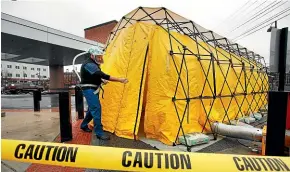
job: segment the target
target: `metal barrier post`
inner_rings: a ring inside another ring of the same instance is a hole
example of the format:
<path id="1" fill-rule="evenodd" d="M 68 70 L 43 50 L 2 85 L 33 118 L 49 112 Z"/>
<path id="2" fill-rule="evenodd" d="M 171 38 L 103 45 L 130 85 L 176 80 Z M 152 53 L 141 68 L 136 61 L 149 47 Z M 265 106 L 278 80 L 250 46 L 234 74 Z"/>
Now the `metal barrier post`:
<path id="1" fill-rule="evenodd" d="M 78 113 L 78 119 L 84 119 L 84 107 L 83 94 L 81 89 L 79 88 L 81 87 L 76 86 L 75 89 L 75 102 L 76 110 Z"/>
<path id="2" fill-rule="evenodd" d="M 286 123 L 287 108 L 288 100 L 288 92 L 284 92 L 270 91 L 269 94 L 268 114 L 267 119 L 267 123 L 266 144 L 266 149 L 265 154 L 268 156 L 284 156 L 285 135 Z"/>
<path id="3" fill-rule="evenodd" d="M 71 109 L 70 92 L 68 91 L 61 91 L 63 92 L 59 92 L 59 105 L 60 123 L 60 130 L 61 142 L 69 141 L 72 140 L 72 126 L 71 113 Z"/>
<path id="4" fill-rule="evenodd" d="M 39 113 L 40 109 L 40 104 L 41 96 L 41 92 L 38 88 L 38 90 L 34 90 L 33 93 L 33 97 L 34 107 L 34 111 L 37 112 L 38 111 Z"/>

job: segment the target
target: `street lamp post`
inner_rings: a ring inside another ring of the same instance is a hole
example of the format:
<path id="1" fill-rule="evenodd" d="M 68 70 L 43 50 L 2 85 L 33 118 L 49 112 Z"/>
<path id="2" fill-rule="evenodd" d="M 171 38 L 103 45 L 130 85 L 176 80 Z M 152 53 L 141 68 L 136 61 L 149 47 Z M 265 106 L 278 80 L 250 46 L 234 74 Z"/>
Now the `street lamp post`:
<path id="1" fill-rule="evenodd" d="M 39 82 L 38 80 L 40 86 L 41 84 L 41 76 L 40 71 L 39 69 L 38 76 Z"/>
<path id="2" fill-rule="evenodd" d="M 40 76 L 40 71 L 37 73 L 36 74 L 38 77 L 38 85 L 40 85 L 40 80 L 41 74 Z"/>
<path id="3" fill-rule="evenodd" d="M 271 32 L 271 31 L 273 27 L 271 26 L 267 29 L 267 32 Z M 274 28 L 277 28 L 277 21 L 275 21 L 274 24 Z M 272 25 L 274 23 L 270 24 Z"/>
<path id="4" fill-rule="evenodd" d="M 25 83 L 25 72 L 23 70 L 23 79 L 24 77 L 23 83 Z"/>

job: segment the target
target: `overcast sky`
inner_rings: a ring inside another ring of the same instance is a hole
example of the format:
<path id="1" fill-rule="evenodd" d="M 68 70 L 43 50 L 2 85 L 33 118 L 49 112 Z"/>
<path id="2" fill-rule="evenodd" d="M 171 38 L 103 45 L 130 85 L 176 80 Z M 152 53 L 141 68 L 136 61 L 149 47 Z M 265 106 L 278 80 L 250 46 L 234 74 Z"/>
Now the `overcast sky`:
<path id="1" fill-rule="evenodd" d="M 176 13 L 194 21 L 204 27 L 231 39 L 240 35 L 240 34 L 257 25 L 262 26 L 270 25 L 270 22 L 276 19 L 271 20 L 263 25 L 260 23 L 290 6 L 290 2 L 285 0 L 233 0 L 133 0 L 62 0 L 19 0 L 15 1 L 5 0 L 1 0 L 1 8 L 2 12 L 41 24 L 73 34 L 84 37 L 84 28 L 88 27 L 112 20 L 120 20 L 122 16 L 140 6 L 149 7 L 165 7 Z M 238 43 L 259 54 L 265 57 L 266 61 L 269 62 L 270 33 L 266 32 L 268 26 L 256 32 L 237 41 Z M 290 27 L 290 15 L 278 21 L 278 28 Z M 251 20 L 253 16 L 267 6 L 269 7 L 273 6 L 272 10 L 266 12 Z M 290 10 L 282 15 L 276 18 L 277 19 L 285 15 L 290 14 Z M 251 21 L 239 27 L 238 26 L 246 22 L 247 20 Z M 277 8 L 273 10 L 276 6 Z"/>

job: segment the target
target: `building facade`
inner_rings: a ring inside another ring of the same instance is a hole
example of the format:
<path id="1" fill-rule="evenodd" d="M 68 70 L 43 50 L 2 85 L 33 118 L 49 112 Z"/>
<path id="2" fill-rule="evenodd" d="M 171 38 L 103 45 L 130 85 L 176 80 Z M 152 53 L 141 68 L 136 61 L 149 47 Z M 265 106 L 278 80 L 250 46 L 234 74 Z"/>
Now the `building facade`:
<path id="1" fill-rule="evenodd" d="M 47 66 L 31 64 L 6 61 L 1 60 L 1 80 L 2 85 L 6 84 L 17 83 L 23 83 L 30 82 L 35 84 L 39 84 L 41 82 L 49 80 L 49 67 Z"/>

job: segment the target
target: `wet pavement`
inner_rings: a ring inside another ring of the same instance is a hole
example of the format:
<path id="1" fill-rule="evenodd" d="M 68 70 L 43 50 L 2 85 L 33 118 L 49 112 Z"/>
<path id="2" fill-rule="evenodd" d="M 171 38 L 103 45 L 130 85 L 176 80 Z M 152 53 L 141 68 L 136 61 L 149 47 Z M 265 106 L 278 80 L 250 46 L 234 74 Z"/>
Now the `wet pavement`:
<path id="1" fill-rule="evenodd" d="M 1 109 L 33 109 L 33 96 L 29 94 L 21 94 L 17 95 L 1 95 Z M 40 102 L 40 108 L 43 109 L 49 109 L 54 107 L 58 107 L 59 103 L 59 98 L 58 94 L 49 94 L 45 95 L 42 95 L 42 99 Z M 71 96 L 71 104 L 73 108 L 75 105 L 75 97 L 73 96 Z M 85 98 L 84 100 L 84 104 L 85 108 L 87 106 L 86 103 Z"/>
<path id="2" fill-rule="evenodd" d="M 139 140 L 134 140 L 130 139 L 122 138 L 110 133 L 106 133 L 110 136 L 110 140 L 106 141 L 102 140 L 100 140 L 96 137 L 94 133 L 93 134 L 91 144 L 92 145 L 98 146 L 115 147 L 123 148 L 138 149 L 153 150 L 157 150 L 157 149 Z"/>
<path id="3" fill-rule="evenodd" d="M 2 139 L 17 139 L 22 140 L 41 141 L 45 141 L 45 142 L 54 140 L 54 139 L 59 133 L 60 128 L 59 121 L 59 113 L 57 112 L 6 112 L 6 116 L 5 117 L 1 117 L 1 129 Z"/>
<path id="4" fill-rule="evenodd" d="M 261 153 L 261 143 L 257 142 L 240 139 L 226 137 L 218 141 L 210 146 L 204 148 L 196 152 L 203 153 L 211 153 L 230 154 L 251 155 L 259 155 L 257 154 Z"/>
<path id="5" fill-rule="evenodd" d="M 60 128 L 59 125 L 59 112 L 27 112 L 5 112 L 5 117 L 1 117 L 1 139 L 15 139 L 19 140 L 38 141 L 50 142 L 54 140 L 59 133 Z M 19 172 L 25 171 L 30 165 L 30 163 L 25 163 L 10 161 L 6 161 L 2 160 L 1 163 L 1 171 L 10 172 L 14 171 Z"/>

